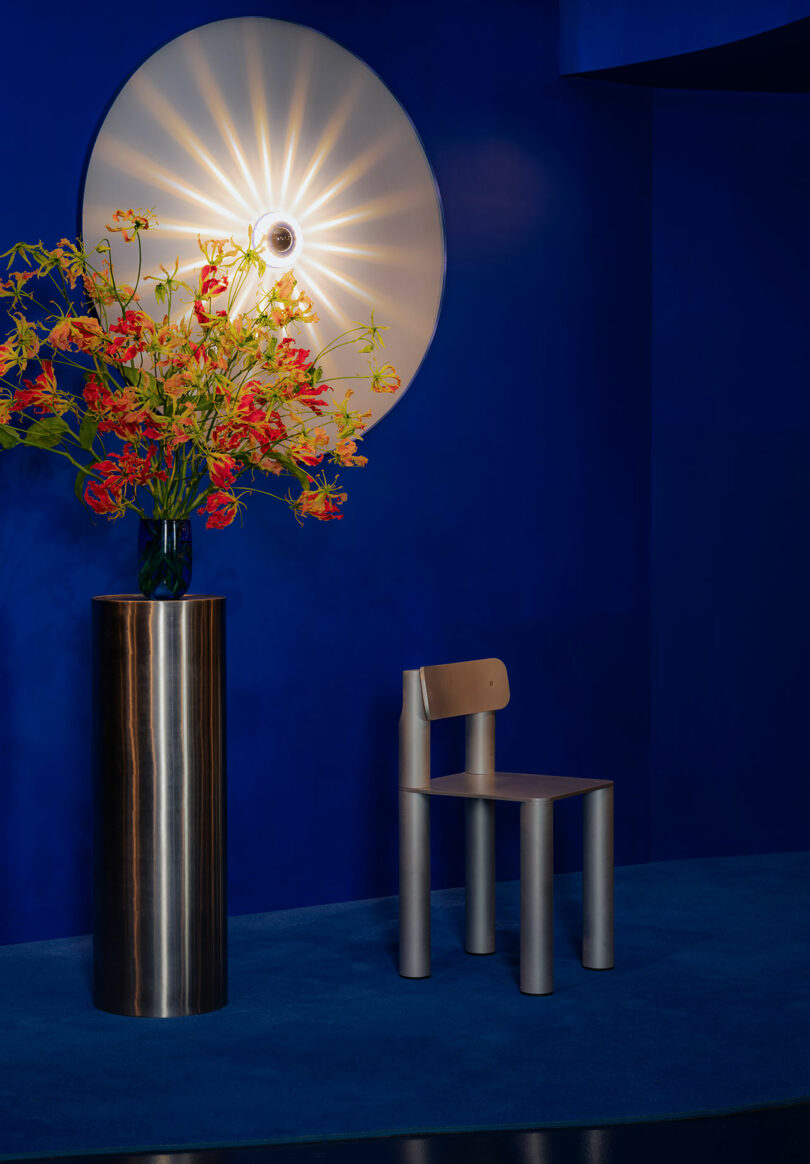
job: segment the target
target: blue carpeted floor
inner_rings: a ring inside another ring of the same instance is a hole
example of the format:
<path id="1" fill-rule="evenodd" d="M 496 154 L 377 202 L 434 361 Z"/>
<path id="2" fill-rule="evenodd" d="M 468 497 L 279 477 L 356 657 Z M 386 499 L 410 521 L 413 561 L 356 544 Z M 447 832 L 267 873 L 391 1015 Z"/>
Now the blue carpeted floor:
<path id="1" fill-rule="evenodd" d="M 617 869 L 617 969 L 589 973 L 579 965 L 579 876 L 556 878 L 556 994 L 536 999 L 520 995 L 517 986 L 518 884 L 498 886 L 499 953 L 489 958 L 471 958 L 462 952 L 463 891 L 434 893 L 433 978 L 422 981 L 402 981 L 395 970 L 397 900 L 384 899 L 237 918 L 231 922 L 231 1001 L 225 1011 L 176 1020 L 132 1019 L 97 1012 L 89 1002 L 91 939 L 81 938 L 3 947 L 0 956 L 0 1157 L 284 1141 L 408 1131 L 615 1122 L 738 1109 L 810 1097 L 810 853 L 663 863 Z"/>

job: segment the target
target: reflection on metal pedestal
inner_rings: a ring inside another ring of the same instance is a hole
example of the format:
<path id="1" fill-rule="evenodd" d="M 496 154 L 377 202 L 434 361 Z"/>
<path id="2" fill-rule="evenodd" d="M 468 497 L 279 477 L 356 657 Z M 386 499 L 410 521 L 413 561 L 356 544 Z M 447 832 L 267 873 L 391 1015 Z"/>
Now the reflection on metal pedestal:
<path id="1" fill-rule="evenodd" d="M 227 1003 L 227 930 L 225 868 L 224 689 L 224 598 L 192 595 L 176 601 L 150 601 L 130 594 L 93 599 L 95 755 L 94 1003 L 99 1009 L 125 1015 L 170 1017 L 208 1012 Z"/>

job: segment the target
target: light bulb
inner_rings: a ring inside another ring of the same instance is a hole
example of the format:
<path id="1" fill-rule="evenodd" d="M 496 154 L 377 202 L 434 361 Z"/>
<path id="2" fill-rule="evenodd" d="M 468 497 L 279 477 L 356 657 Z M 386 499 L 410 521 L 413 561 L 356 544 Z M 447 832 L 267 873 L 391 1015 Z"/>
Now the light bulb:
<path id="1" fill-rule="evenodd" d="M 268 211 L 259 218 L 252 230 L 251 241 L 253 248 L 260 251 L 268 265 L 274 268 L 291 269 L 302 250 L 303 242 L 301 228 L 293 216 L 283 211 Z"/>

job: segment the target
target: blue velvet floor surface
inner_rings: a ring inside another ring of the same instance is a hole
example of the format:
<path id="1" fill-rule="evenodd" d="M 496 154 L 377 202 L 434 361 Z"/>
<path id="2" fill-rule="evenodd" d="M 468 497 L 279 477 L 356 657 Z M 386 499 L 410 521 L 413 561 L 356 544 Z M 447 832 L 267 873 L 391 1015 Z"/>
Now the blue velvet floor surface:
<path id="1" fill-rule="evenodd" d="M 616 902 L 617 967 L 611 972 L 586 972 L 579 963 L 579 875 L 556 877 L 555 994 L 544 997 L 523 997 L 517 987 L 519 890 L 515 882 L 498 886 L 498 954 L 473 958 L 462 953 L 463 891 L 450 889 L 433 895 L 433 978 L 406 982 L 395 973 L 397 899 L 383 899 L 235 918 L 230 925 L 231 1004 L 214 1014 L 173 1020 L 121 1018 L 94 1010 L 90 1000 L 90 938 L 69 939 L 0 947 L 0 1157 L 264 1143 L 402 1132 L 614 1122 L 714 1113 L 810 1097 L 810 853 L 697 860 L 618 868 Z"/>

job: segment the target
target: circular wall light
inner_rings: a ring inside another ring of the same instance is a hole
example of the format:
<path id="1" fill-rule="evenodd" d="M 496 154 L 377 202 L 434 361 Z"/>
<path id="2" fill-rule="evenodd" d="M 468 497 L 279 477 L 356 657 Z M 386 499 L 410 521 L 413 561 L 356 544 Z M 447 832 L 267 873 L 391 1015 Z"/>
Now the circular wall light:
<path id="1" fill-rule="evenodd" d="M 83 205 L 83 236 L 88 247 L 109 234 L 104 227 L 117 207 L 155 208 L 160 225 L 142 235 L 144 271 L 153 272 L 179 258 L 181 278 L 192 280 L 202 261 L 196 240 L 227 237 L 262 246 L 270 281 L 293 266 L 301 288 L 312 296 L 320 322 L 300 327 L 296 339 L 316 355 L 333 336 L 375 313 L 375 323 L 388 325 L 382 359 L 395 365 L 405 388 L 413 378 L 433 337 L 440 305 L 445 261 L 443 228 L 437 187 L 421 143 L 406 113 L 377 75 L 358 58 L 322 34 L 300 25 L 266 18 L 233 18 L 202 26 L 175 39 L 156 52 L 127 80 L 108 112 L 93 147 L 86 176 Z M 347 384 L 356 390 L 353 406 L 371 411 L 373 425 L 401 396 L 374 394 L 349 378 L 364 370 L 363 359 L 342 348 L 323 360 L 326 376 L 340 394 Z M 135 282 L 137 255 L 115 235 L 109 239 L 116 268 L 125 282 Z M 147 284 L 142 284 L 141 307 L 152 315 L 163 316 Z M 257 289 L 256 281 L 246 286 L 236 309 L 247 305 Z"/>

